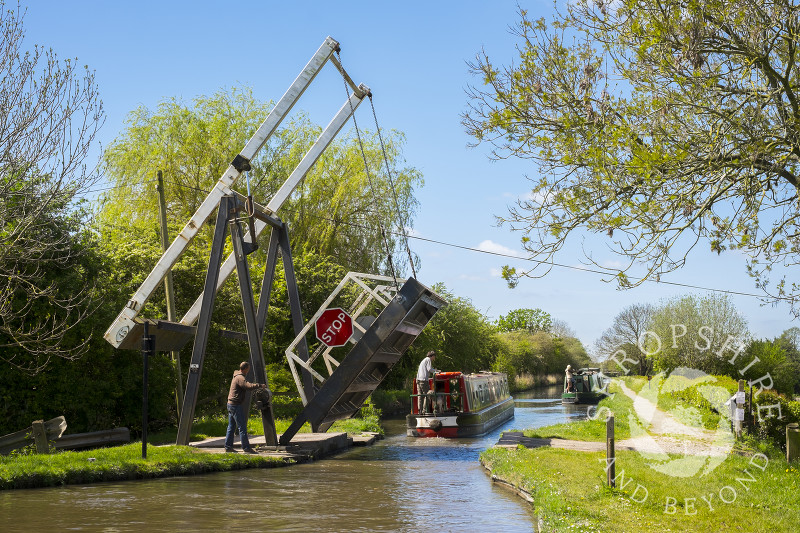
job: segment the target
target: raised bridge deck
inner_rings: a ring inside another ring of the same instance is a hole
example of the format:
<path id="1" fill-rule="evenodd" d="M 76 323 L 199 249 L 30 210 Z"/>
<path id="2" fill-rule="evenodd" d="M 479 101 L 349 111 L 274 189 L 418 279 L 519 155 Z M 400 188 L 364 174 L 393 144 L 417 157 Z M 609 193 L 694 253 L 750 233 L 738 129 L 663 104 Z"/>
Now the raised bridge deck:
<path id="1" fill-rule="evenodd" d="M 353 347 L 332 375 L 327 379 L 280 439 L 280 445 L 287 445 L 305 422 L 309 422 L 314 431 L 324 432 L 337 420 L 353 417 L 366 400 L 382 381 L 435 314 L 446 302 L 438 295 L 411 277 Z"/>

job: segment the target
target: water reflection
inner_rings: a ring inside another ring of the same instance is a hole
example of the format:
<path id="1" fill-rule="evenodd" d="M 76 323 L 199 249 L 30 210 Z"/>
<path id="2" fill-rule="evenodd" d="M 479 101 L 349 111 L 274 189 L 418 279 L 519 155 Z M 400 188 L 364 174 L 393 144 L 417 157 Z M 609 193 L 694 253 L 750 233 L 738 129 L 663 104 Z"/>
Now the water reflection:
<path id="1" fill-rule="evenodd" d="M 534 515 L 530 505 L 512 493 L 493 485 L 478 461 L 479 452 L 496 443 L 501 431 L 537 427 L 585 417 L 585 410 L 556 402 L 549 389 L 516 396 L 531 401 L 514 411 L 516 417 L 486 436 L 473 439 L 417 439 L 406 437 L 403 419 L 386 421 L 387 437 L 374 446 L 354 449 L 329 459 L 310 464 L 267 470 L 248 470 L 200 476 L 136 482 L 104 484 L 0 493 L 0 531 L 65 530 L 88 531 L 219 531 L 248 530 L 299 532 L 440 530 L 445 531 L 533 531 Z"/>
<path id="2" fill-rule="evenodd" d="M 514 393 L 515 400 L 539 400 L 556 399 L 560 400 L 563 390 L 563 385 L 551 385 L 549 386 L 544 386 L 529 390 Z"/>

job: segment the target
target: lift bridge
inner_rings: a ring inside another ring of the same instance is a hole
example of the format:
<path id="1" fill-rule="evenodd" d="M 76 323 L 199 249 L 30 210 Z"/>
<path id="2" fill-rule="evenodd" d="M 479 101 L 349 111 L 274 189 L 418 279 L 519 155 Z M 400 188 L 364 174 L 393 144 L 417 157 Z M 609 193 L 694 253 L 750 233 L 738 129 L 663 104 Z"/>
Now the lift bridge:
<path id="1" fill-rule="evenodd" d="M 231 336 L 248 340 L 253 380 L 267 385 L 268 389 L 254 393 L 255 406 L 261 413 L 266 446 L 278 445 L 263 349 L 263 342 L 271 291 L 278 259 L 282 262 L 287 287 L 291 318 L 296 337 L 285 352 L 305 408 L 281 438 L 280 445 L 287 445 L 303 424 L 309 422 L 313 431 L 326 431 L 334 421 L 354 416 L 445 301 L 414 278 L 399 280 L 394 277 L 349 273 L 310 321 L 304 324 L 291 254 L 288 225 L 276 215 L 280 208 L 366 97 L 372 97 L 369 88 L 353 82 L 334 53 L 339 51 L 338 42 L 328 37 L 230 165 L 200 206 L 105 333 L 104 338 L 117 349 L 138 349 L 145 329 L 154 336 L 156 351 L 177 351 L 194 338 L 176 444 L 188 445 L 197 401 L 216 293 L 236 268 L 246 327 L 245 333 L 227 332 Z M 250 163 L 328 61 L 336 66 L 349 88 L 346 101 L 284 183 L 265 206 L 231 189 L 242 174 L 250 170 Z M 207 272 L 203 291 L 179 321 L 149 319 L 139 316 L 142 309 L 215 210 L 217 214 Z M 343 289 L 351 300 L 348 309 L 355 321 L 351 346 L 342 360 L 337 360 L 331 348 L 321 345 L 311 355 L 306 338 L 315 320 L 336 298 L 343 299 Z M 258 300 L 254 296 L 247 257 L 258 248 L 258 238 L 268 227 L 270 231 L 265 271 Z M 232 253 L 222 261 L 228 234 L 232 244 Z"/>

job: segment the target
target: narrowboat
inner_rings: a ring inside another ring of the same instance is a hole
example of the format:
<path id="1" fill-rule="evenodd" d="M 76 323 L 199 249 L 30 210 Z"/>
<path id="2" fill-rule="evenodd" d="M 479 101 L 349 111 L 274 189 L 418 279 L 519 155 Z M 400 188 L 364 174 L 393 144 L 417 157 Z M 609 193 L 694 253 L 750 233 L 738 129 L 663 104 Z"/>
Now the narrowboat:
<path id="1" fill-rule="evenodd" d="M 445 437 L 450 438 L 479 436 L 493 429 L 514 416 L 514 401 L 510 394 L 507 376 L 503 373 L 485 372 L 466 374 L 459 372 L 438 372 L 429 379 L 429 386 L 427 412 L 419 413 L 423 403 L 417 390 L 417 382 L 414 383 L 412 397 L 412 412 L 407 417 L 407 435 L 411 437 Z"/>
<path id="2" fill-rule="evenodd" d="M 604 397 L 604 390 L 607 385 L 607 378 L 599 368 L 583 368 L 574 372 L 573 378 L 571 383 L 569 378 L 565 376 L 562 397 L 562 404 L 596 404 Z"/>

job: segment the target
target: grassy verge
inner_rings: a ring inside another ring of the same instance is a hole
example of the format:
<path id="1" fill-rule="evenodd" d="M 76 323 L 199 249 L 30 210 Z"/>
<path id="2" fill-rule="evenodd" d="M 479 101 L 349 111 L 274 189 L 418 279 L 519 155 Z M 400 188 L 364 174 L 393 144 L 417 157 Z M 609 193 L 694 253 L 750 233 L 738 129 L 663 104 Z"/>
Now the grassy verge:
<path id="1" fill-rule="evenodd" d="M 634 392 L 639 393 L 645 386 L 649 384 L 649 380 L 647 378 L 640 376 L 625 376 L 618 378 L 613 379 L 620 379 L 624 381 L 627 387 L 634 391 Z"/>
<path id="2" fill-rule="evenodd" d="M 62 485 L 152 478 L 206 473 L 251 468 L 260 468 L 290 465 L 293 460 L 255 455 L 206 453 L 200 450 L 185 446 L 149 446 L 147 459 L 141 459 L 141 442 L 128 445 L 77 452 L 67 451 L 44 455 L 23 452 L 0 457 L 0 489 L 29 488 Z M 329 431 L 357 434 L 367 431 L 384 434 L 380 423 L 380 412 L 369 400 L 361 409 L 360 417 L 336 422 Z M 220 437 L 225 435 L 227 428 L 227 417 L 221 416 L 205 417 L 194 421 L 191 440 L 200 440 L 210 437 Z M 155 445 L 175 443 L 177 428 L 151 434 L 147 441 Z M 251 417 L 248 421 L 248 432 L 252 435 L 263 435 L 263 427 L 260 417 Z M 276 420 L 276 429 L 280 434 L 288 428 L 292 419 Z M 306 423 L 300 432 L 311 432 L 310 426 Z"/>
<path id="3" fill-rule="evenodd" d="M 536 374 L 524 373 L 514 376 L 510 381 L 510 388 L 512 393 L 522 391 L 526 391 L 532 388 L 540 386 L 547 386 L 562 385 L 564 377 L 563 374 Z"/>
<path id="4" fill-rule="evenodd" d="M 615 439 L 620 440 L 631 437 L 627 414 L 632 410 L 633 401 L 624 395 L 616 385 L 612 384 L 609 387 L 609 395 L 598 404 L 596 409 L 592 405 L 590 415 L 597 417 L 592 420 L 585 420 L 525 430 L 524 435 L 528 437 L 549 438 L 556 438 L 586 441 L 605 441 L 606 435 L 606 425 L 604 411 L 609 410 L 615 414 Z"/>
<path id="5" fill-rule="evenodd" d="M 640 395 L 657 404 L 659 408 L 672 414 L 678 421 L 690 425 L 701 425 L 707 429 L 716 429 L 721 422 L 720 413 L 728 409 L 724 404 L 737 389 L 738 385 L 736 381 L 727 376 L 707 376 L 691 379 L 678 375 L 672 375 L 664 380 L 662 375 L 656 375 L 648 386 L 641 389 Z"/>
<path id="6" fill-rule="evenodd" d="M 617 452 L 617 489 L 606 487 L 605 459 L 602 453 L 577 452 L 552 448 L 506 450 L 497 448 L 484 451 L 480 461 L 495 475 L 532 495 L 537 512 L 549 531 L 637 532 L 642 531 L 703 531 L 707 532 L 756 531 L 783 532 L 797 531 L 797 518 L 799 510 L 800 472 L 797 466 L 790 467 L 777 455 L 770 459 L 763 470 L 750 462 L 763 466 L 766 461 L 760 457 L 732 455 L 709 474 L 688 479 L 670 477 L 653 470 L 645 458 L 637 452 Z"/>
<path id="7" fill-rule="evenodd" d="M 371 398 L 375 404 L 385 415 L 392 416 L 405 415 L 411 411 L 411 392 L 405 389 L 395 390 L 389 390 L 377 389 L 372 393 Z"/>
<path id="8" fill-rule="evenodd" d="M 690 458 L 672 455 L 659 457 L 631 451 L 616 451 L 616 489 L 606 485 L 605 454 L 551 448 L 527 449 L 490 449 L 481 454 L 481 461 L 494 475 L 531 495 L 537 512 L 547 531 L 600 531 L 605 532 L 676 531 L 726 532 L 730 531 L 767 532 L 797 532 L 797 517 L 800 512 L 800 467 L 795 463 L 789 466 L 780 450 L 763 441 L 751 440 L 736 445 L 728 456 Z M 716 399 L 700 384 L 690 383 L 661 391 L 668 393 L 657 398 L 662 408 L 694 410 L 704 424 L 713 425 L 717 415 L 713 409 Z M 529 436 L 604 441 L 606 424 L 601 419 L 591 420 L 524 431 Z M 629 437 L 628 416 L 633 411 L 632 400 L 611 387 L 617 394 L 604 400 L 598 407 L 606 407 L 615 413 L 617 441 Z M 646 380 L 625 378 L 626 385 L 646 396 Z M 671 468 L 679 464 L 684 465 L 683 469 Z M 730 383 L 719 383 L 725 389 Z"/>
<path id="9" fill-rule="evenodd" d="M 375 432 L 383 435 L 384 431 L 380 423 L 381 411 L 368 400 L 361 409 L 360 417 L 335 422 L 328 432 L 346 432 L 350 434 L 359 434 L 363 432 Z M 193 424 L 190 440 L 195 441 L 202 440 L 207 438 L 225 436 L 228 423 L 227 415 L 216 415 L 218 416 L 203 417 L 196 419 Z M 177 428 L 170 428 L 149 435 L 148 441 L 157 444 L 169 444 L 176 442 Z M 263 435 L 263 426 L 260 416 L 251 416 L 248 420 L 248 435 Z M 275 419 L 277 433 L 282 433 L 286 431 L 294 419 Z M 304 433 L 311 432 L 311 426 L 307 423 L 301 427 L 300 432 Z"/>
<path id="10" fill-rule="evenodd" d="M 216 454 L 206 453 L 190 447 L 180 446 L 148 447 L 148 459 L 141 458 L 141 443 L 134 443 L 129 445 L 78 452 L 69 451 L 45 455 L 22 455 L 0 456 L 0 489 L 12 489 L 152 478 L 195 474 L 251 468 L 259 468 L 283 466 L 293 462 L 285 459 L 254 455 L 236 454 Z"/>

